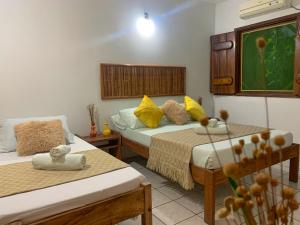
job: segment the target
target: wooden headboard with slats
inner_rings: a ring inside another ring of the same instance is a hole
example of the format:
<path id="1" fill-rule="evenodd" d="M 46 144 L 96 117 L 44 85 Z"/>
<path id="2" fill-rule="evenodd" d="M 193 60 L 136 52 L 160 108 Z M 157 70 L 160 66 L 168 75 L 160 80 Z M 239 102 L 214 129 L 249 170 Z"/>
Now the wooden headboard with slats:
<path id="1" fill-rule="evenodd" d="M 186 91 L 186 67 L 170 66 L 137 65 L 108 64 L 100 64 L 101 96 L 102 100 L 113 99 L 122 99 L 143 97 L 143 95 L 154 96 L 176 96 L 185 95 Z"/>

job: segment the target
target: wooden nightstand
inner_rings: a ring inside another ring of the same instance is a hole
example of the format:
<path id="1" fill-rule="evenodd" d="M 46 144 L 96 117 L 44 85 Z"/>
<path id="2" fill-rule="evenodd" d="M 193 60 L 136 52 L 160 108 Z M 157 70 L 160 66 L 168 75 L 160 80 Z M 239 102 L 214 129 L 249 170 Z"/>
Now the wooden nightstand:
<path id="1" fill-rule="evenodd" d="M 80 137 L 80 138 L 89 143 L 100 149 L 104 150 L 108 150 L 110 154 L 111 154 L 115 157 L 121 160 L 121 136 L 117 133 L 112 133 L 111 135 L 107 136 L 105 136 L 101 134 L 99 134 L 95 137 L 86 136 Z"/>

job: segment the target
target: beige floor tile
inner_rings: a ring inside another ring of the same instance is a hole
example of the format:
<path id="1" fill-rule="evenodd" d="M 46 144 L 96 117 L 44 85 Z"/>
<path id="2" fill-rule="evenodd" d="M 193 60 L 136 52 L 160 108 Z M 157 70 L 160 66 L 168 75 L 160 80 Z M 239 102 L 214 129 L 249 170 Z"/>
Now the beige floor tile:
<path id="1" fill-rule="evenodd" d="M 194 216 L 188 219 L 178 223 L 178 225 L 206 225 L 206 224 L 202 218 L 197 215 L 195 216 Z"/>
<path id="2" fill-rule="evenodd" d="M 203 220 L 204 218 L 204 212 L 202 212 L 197 215 L 200 216 Z"/>
<path id="3" fill-rule="evenodd" d="M 155 189 L 152 189 L 152 207 L 154 208 L 161 205 L 169 202 L 173 200 L 170 199 L 165 195 Z"/>
<path id="4" fill-rule="evenodd" d="M 232 192 L 230 187 L 228 186 L 230 185 L 223 185 L 219 187 L 218 187 L 216 191 L 216 204 L 223 203 L 224 200 L 227 196 L 232 195 Z"/>
<path id="5" fill-rule="evenodd" d="M 134 218 L 126 220 L 118 224 L 121 225 L 139 225 L 143 224 L 141 222 L 141 217 L 139 216 L 136 218 Z"/>
<path id="6" fill-rule="evenodd" d="M 289 168 L 290 164 L 290 160 L 287 160 L 283 162 L 283 166 L 287 168 Z"/>
<path id="7" fill-rule="evenodd" d="M 215 221 L 215 225 L 227 225 L 229 224 L 225 221 L 227 220 L 222 219 L 218 219 Z M 229 220 L 229 223 L 233 225 L 234 224 L 236 223 L 232 220 Z"/>
<path id="8" fill-rule="evenodd" d="M 169 198 L 172 200 L 175 200 L 181 198 L 183 196 L 188 194 L 188 191 L 185 190 L 178 185 L 172 183 L 169 184 L 164 186 L 157 189 L 159 191 L 164 194 Z"/>
<path id="9" fill-rule="evenodd" d="M 177 203 L 173 201 L 173 202 L 168 203 L 153 209 L 153 214 L 158 218 L 164 223 L 167 225 L 172 225 L 187 219 L 195 215 L 190 211 L 184 208 L 184 207 Z"/>
<path id="10" fill-rule="evenodd" d="M 139 169 L 145 168 L 143 166 L 135 162 L 132 162 L 128 164 L 130 165 L 130 166 L 138 170 Z"/>
<path id="11" fill-rule="evenodd" d="M 215 219 L 216 223 L 214 224 L 219 225 L 229 225 L 225 222 L 227 221 L 221 220 L 220 219 L 216 217 Z M 203 222 L 204 220 L 204 212 L 201 213 L 197 215 L 201 218 L 202 218 Z M 218 208 L 222 207 L 220 206 L 222 205 L 218 205 Z M 235 224 L 232 220 L 232 223 L 230 224 Z M 237 219 L 236 217 L 237 221 L 239 221 L 238 217 Z M 244 221 L 243 219 L 242 221 Z"/>
<path id="12" fill-rule="evenodd" d="M 299 209 L 295 211 L 294 214 L 294 219 L 298 220 L 299 222 L 300 220 L 300 209 Z"/>
<path id="13" fill-rule="evenodd" d="M 136 217 L 138 218 L 129 219 L 124 221 L 118 224 L 121 225 L 139 225 L 143 224 L 141 222 L 141 216 Z M 153 216 L 152 219 L 152 224 L 155 225 L 166 225 L 161 221 L 157 218 L 158 217 Z"/>
<path id="14" fill-rule="evenodd" d="M 165 225 L 165 223 L 164 223 L 159 219 L 155 216 L 154 215 L 152 219 L 153 225 Z"/>
<path id="15" fill-rule="evenodd" d="M 192 193 L 185 195 L 182 197 L 176 200 L 176 202 L 180 204 L 186 208 L 190 210 L 196 214 L 198 214 L 204 210 L 204 207 L 203 192 L 192 192 Z"/>
<path id="16" fill-rule="evenodd" d="M 146 177 L 147 181 L 151 183 L 153 188 L 159 188 L 164 186 L 170 183 L 167 178 L 164 178 L 164 177 L 157 174 L 153 172 L 146 168 L 141 168 L 143 169 L 139 169 L 139 173 L 140 172 Z"/>
<path id="17" fill-rule="evenodd" d="M 273 165 L 272 168 L 272 172 L 279 174 L 280 174 L 281 170 L 280 163 Z M 283 172 L 285 173 L 289 172 L 289 162 L 288 165 L 286 160 L 284 163 L 283 161 Z"/>
<path id="18" fill-rule="evenodd" d="M 296 193 L 296 198 L 299 204 L 300 202 L 300 191 Z"/>
<path id="19" fill-rule="evenodd" d="M 283 181 L 284 179 L 284 184 L 293 188 L 294 188 L 298 190 L 300 190 L 300 176 L 299 179 L 298 183 L 296 183 L 289 181 L 289 174 L 285 174 L 284 177 Z"/>

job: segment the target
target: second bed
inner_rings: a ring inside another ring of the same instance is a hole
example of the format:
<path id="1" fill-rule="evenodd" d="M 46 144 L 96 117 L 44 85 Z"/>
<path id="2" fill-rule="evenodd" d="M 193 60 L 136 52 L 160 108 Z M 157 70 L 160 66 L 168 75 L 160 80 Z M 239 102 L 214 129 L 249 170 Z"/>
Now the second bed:
<path id="1" fill-rule="evenodd" d="M 215 224 L 215 192 L 218 185 L 224 184 L 227 180 L 222 171 L 219 165 L 211 144 L 202 144 L 193 147 L 190 165 L 190 170 L 194 181 L 204 186 L 204 221 L 210 225 Z M 192 128 L 196 128 L 200 126 L 199 122 L 191 122 L 185 125 L 167 124 L 154 129 L 146 128 L 133 129 L 127 128 L 122 128 L 116 125 L 113 129 L 122 134 L 122 146 L 127 147 L 134 152 L 145 158 L 149 158 L 149 147 L 151 143 L 151 137 L 162 133 L 183 130 Z M 271 144 L 276 135 L 283 135 L 285 139 L 285 144 L 282 150 L 282 159 L 280 160 L 278 148 L 273 143 L 272 146 L 274 150 L 271 156 L 271 164 L 273 165 L 278 163 L 281 161 L 290 160 L 289 181 L 298 182 L 299 154 L 299 145 L 293 143 L 293 135 L 289 132 L 275 129 L 271 131 Z M 233 162 L 233 158 L 229 140 L 214 142 L 218 154 L 223 164 Z M 243 167 L 242 175 L 245 176 L 268 166 L 266 159 L 258 159 L 255 164 L 252 158 Z M 233 145 L 238 143 L 240 139 L 244 139 L 245 142 L 244 151 L 246 155 L 251 156 L 254 146 L 251 142 L 251 135 L 242 136 L 231 140 Z"/>

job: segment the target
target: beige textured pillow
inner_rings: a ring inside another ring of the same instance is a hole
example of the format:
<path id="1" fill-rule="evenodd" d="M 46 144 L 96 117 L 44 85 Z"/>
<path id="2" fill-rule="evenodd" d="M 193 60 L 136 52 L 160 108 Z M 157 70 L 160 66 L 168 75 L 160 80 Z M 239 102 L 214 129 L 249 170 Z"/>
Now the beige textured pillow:
<path id="1" fill-rule="evenodd" d="M 188 116 L 188 122 L 193 121 L 193 119 L 191 115 L 185 110 Z M 185 103 L 179 103 L 179 104 L 185 108 Z"/>
<path id="2" fill-rule="evenodd" d="M 46 152 L 50 151 L 50 149 L 59 145 L 65 144 L 64 130 L 63 129 L 61 120 L 53 120 L 51 121 L 32 121 L 23 123 L 15 126 L 15 132 L 17 143 L 16 150 L 19 156 L 25 156 L 30 155 L 41 152 Z"/>
<path id="3" fill-rule="evenodd" d="M 188 121 L 189 120 L 188 115 L 184 107 L 175 101 L 173 100 L 169 100 L 165 102 L 162 108 L 167 118 L 171 121 L 178 125 L 186 124 Z"/>

